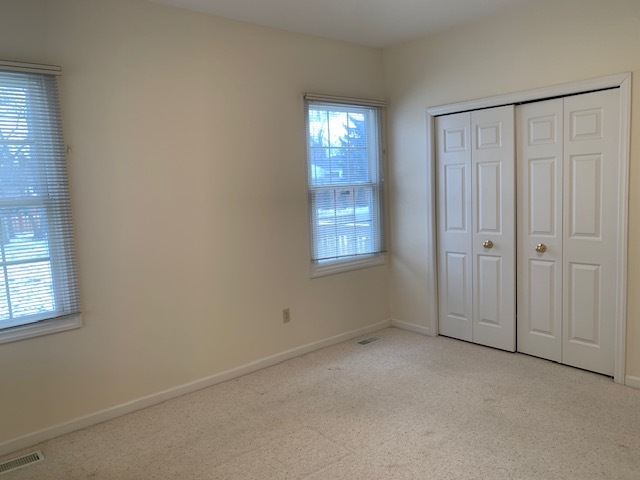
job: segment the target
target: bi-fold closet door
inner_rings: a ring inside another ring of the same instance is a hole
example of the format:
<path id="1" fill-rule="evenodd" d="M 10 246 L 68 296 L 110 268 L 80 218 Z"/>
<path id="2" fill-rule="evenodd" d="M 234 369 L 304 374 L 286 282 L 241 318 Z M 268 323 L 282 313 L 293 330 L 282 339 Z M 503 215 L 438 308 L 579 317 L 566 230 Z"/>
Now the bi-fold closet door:
<path id="1" fill-rule="evenodd" d="M 515 351 L 515 215 L 514 110 L 513 105 L 445 116 L 436 118 L 437 139 L 438 219 L 439 324 L 440 334 L 510 351 Z"/>
<path id="2" fill-rule="evenodd" d="M 516 110 L 518 201 L 517 213 L 518 287 L 518 308 L 517 329 L 518 351 L 612 376 L 614 372 L 615 313 L 616 285 L 618 273 L 617 256 L 618 237 L 617 188 L 620 171 L 619 132 L 619 90 L 608 90 L 518 106 Z"/>
<path id="3" fill-rule="evenodd" d="M 609 375 L 613 374 L 618 231 L 617 218 L 617 181 L 619 173 L 619 94 L 616 89 L 551 100 L 442 116 L 436 119 L 438 202 L 438 270 L 439 326 L 440 334 L 511 351 L 515 350 Z"/>

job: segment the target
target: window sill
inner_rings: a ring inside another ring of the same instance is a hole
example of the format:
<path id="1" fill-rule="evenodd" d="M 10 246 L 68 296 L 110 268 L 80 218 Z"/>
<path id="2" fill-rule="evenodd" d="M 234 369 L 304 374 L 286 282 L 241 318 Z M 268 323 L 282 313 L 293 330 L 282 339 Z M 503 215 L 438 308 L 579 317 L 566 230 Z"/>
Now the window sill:
<path id="1" fill-rule="evenodd" d="M 311 267 L 311 278 L 315 278 L 340 273 L 365 268 L 382 265 L 385 263 L 386 257 L 384 253 L 374 254 L 363 257 L 350 258 L 314 264 Z"/>
<path id="2" fill-rule="evenodd" d="M 0 344 L 12 342 L 43 335 L 55 333 L 78 328 L 82 326 L 81 314 L 76 314 L 63 317 L 50 319 L 30 324 L 8 328 L 0 331 Z"/>

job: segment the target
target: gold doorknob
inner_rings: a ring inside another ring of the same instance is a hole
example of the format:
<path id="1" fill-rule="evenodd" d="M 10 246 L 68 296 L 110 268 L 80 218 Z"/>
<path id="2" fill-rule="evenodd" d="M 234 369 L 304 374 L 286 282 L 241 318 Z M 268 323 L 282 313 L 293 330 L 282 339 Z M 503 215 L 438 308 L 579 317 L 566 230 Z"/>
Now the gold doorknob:
<path id="1" fill-rule="evenodd" d="M 542 244 L 537 244 L 535 248 L 535 251 L 538 253 L 543 253 L 547 251 L 547 249 L 546 245 Z"/>
<path id="2" fill-rule="evenodd" d="M 494 245 L 492 241 L 490 240 L 488 240 L 482 243 L 483 247 L 487 249 L 491 249 Z"/>

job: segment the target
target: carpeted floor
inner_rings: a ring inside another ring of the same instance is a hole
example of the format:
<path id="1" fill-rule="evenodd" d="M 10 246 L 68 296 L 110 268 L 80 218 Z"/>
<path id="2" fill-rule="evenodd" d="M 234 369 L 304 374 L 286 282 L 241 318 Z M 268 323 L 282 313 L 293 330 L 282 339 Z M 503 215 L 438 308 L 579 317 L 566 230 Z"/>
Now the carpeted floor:
<path id="1" fill-rule="evenodd" d="M 46 461 L 3 475 L 1 480 L 98 479 L 121 480 L 162 479 L 297 479 L 316 480 L 469 479 L 640 480 L 640 390 L 615 385 L 609 378 L 519 354 L 511 354 L 442 337 L 432 338 L 392 328 L 377 333 L 382 339 L 363 347 L 351 341 L 287 361 L 282 364 L 41 444 Z"/>

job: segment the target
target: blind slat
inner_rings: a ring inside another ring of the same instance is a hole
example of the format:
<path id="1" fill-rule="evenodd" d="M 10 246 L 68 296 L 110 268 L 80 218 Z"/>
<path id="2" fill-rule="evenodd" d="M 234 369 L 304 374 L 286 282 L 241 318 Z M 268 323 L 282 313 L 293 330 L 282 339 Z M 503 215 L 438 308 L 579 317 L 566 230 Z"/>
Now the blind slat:
<path id="1" fill-rule="evenodd" d="M 61 67 L 54 65 L 48 65 L 2 60 L 0 60 L 0 70 L 5 71 L 12 71 L 30 73 L 36 73 L 52 75 L 61 75 Z"/>
<path id="2" fill-rule="evenodd" d="M 307 92 L 304 96 L 305 100 L 312 102 L 318 102 L 339 104 L 346 105 L 355 105 L 377 107 L 387 107 L 387 102 L 381 100 L 336 96 L 316 94 Z"/>

